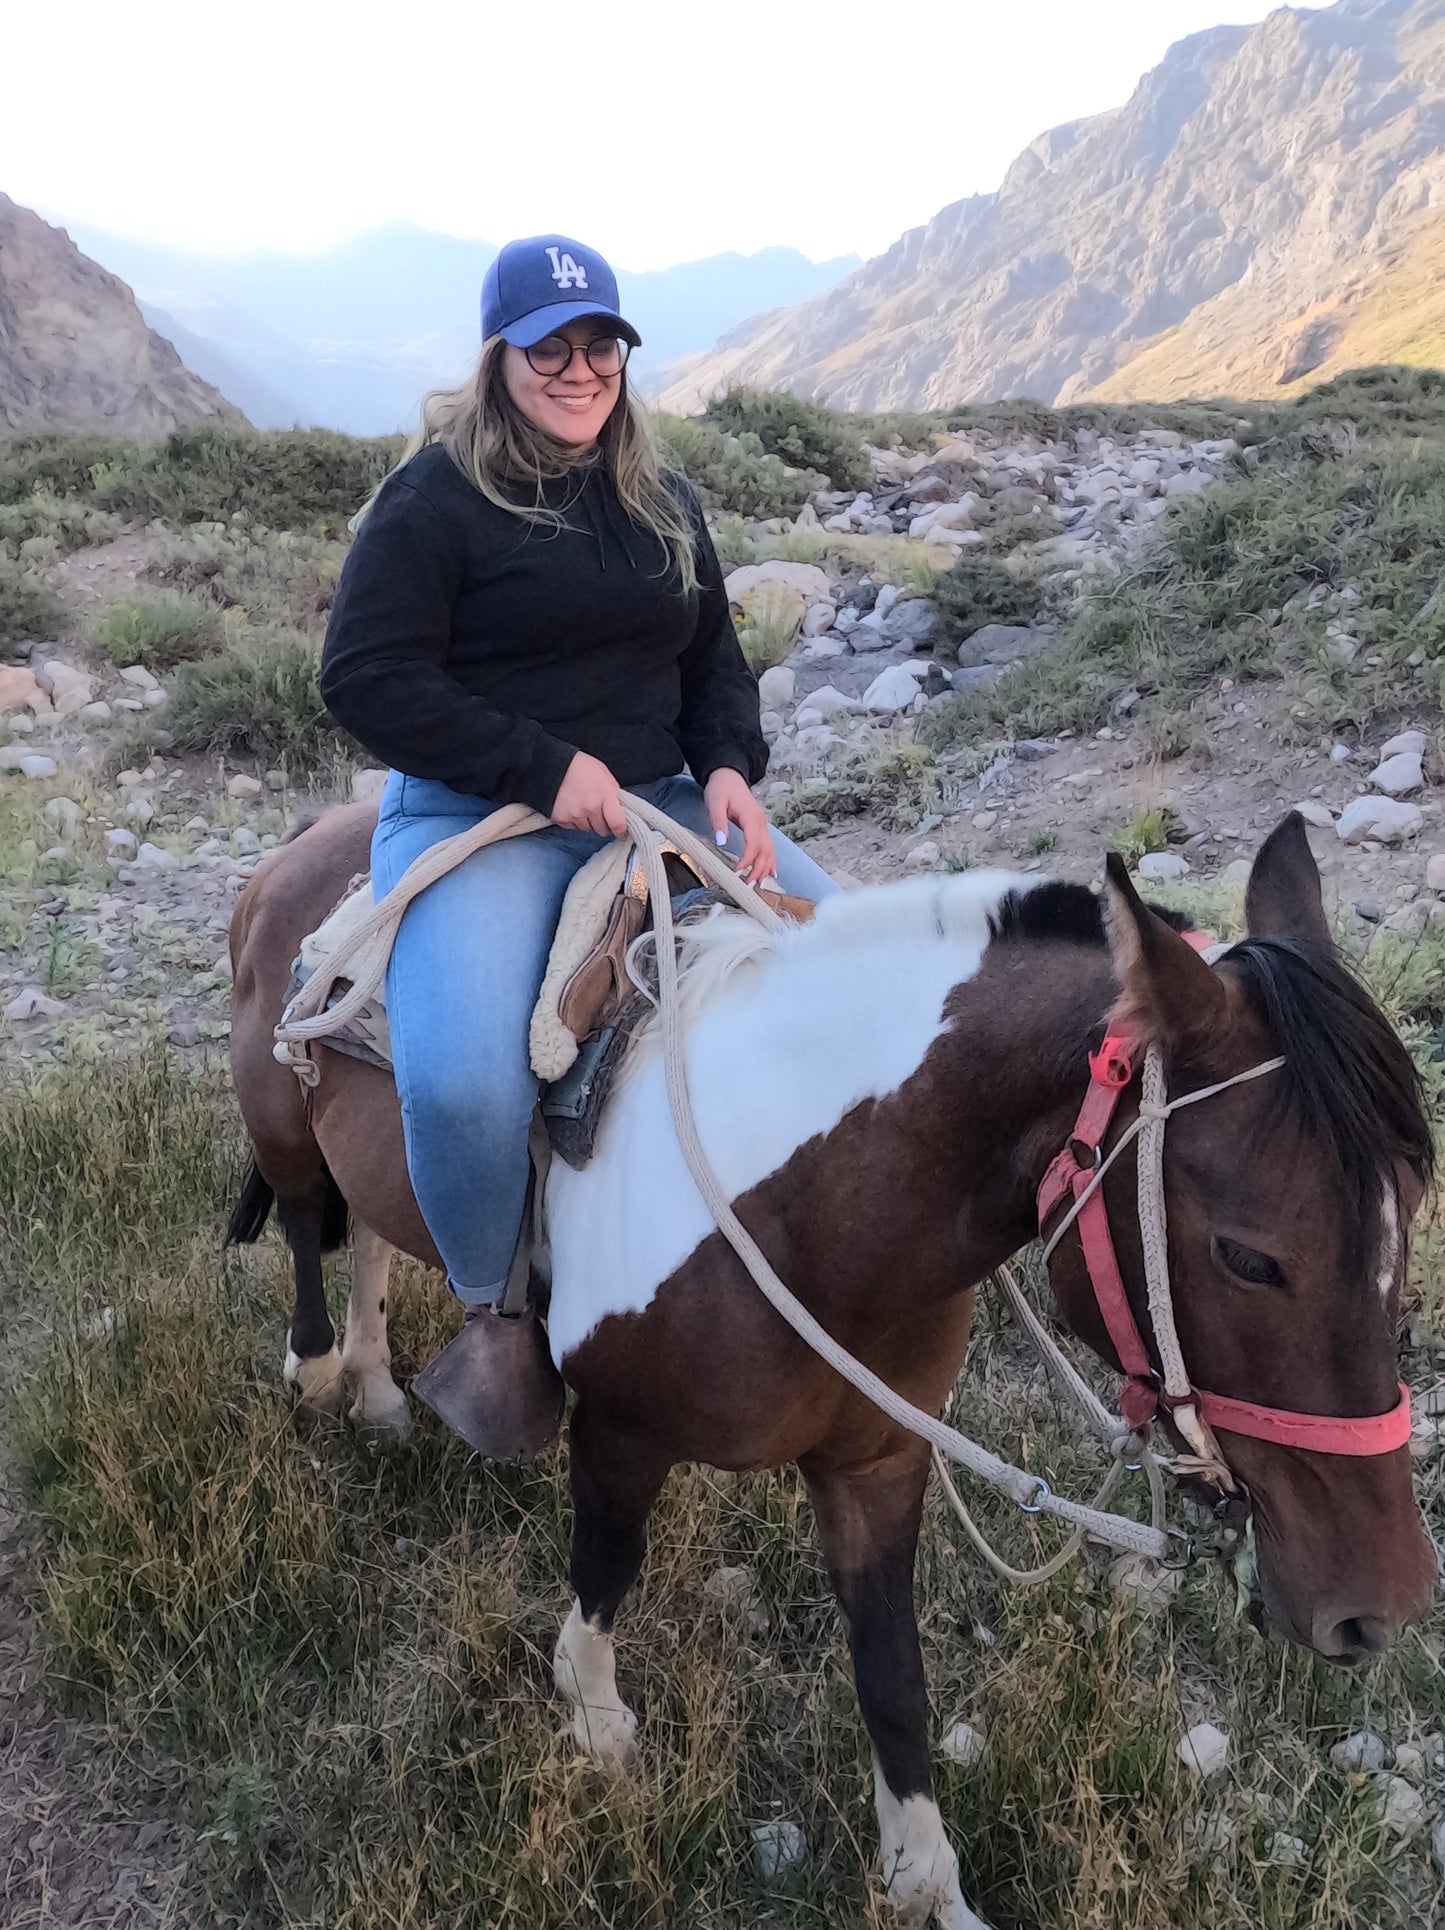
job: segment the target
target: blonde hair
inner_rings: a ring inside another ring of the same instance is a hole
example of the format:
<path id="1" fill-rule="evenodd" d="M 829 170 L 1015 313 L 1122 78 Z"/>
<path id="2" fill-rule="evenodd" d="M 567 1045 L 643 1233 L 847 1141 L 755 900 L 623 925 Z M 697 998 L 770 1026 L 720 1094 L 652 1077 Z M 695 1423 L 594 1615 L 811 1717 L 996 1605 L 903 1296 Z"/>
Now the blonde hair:
<path id="1" fill-rule="evenodd" d="M 664 479 L 650 420 L 621 377 L 617 400 L 592 449 L 582 454 L 542 432 L 520 409 L 507 388 L 502 367 L 506 343 L 498 335 L 485 342 L 475 371 L 460 388 L 432 391 L 423 399 L 420 428 L 410 437 L 397 467 L 402 469 L 422 448 L 440 442 L 463 475 L 494 505 L 526 520 L 561 530 L 567 519 L 544 501 L 544 484 L 601 464 L 607 470 L 624 511 L 632 522 L 651 533 L 661 544 L 685 594 L 697 584 L 696 533 L 685 504 Z"/>

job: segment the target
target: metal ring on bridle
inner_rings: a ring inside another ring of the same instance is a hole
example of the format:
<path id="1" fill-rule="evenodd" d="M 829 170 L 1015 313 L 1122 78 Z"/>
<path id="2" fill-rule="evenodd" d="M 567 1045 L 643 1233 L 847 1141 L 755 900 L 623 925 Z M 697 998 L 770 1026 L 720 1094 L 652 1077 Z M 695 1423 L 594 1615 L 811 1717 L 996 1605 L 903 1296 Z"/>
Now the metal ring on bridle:
<path id="1" fill-rule="evenodd" d="M 1034 1499 L 1030 1502 L 1018 1502 L 1021 1512 L 1028 1514 L 1036 1514 L 1042 1512 L 1045 1501 L 1051 1497 L 1051 1490 L 1047 1482 L 1040 1476 L 1035 1476 L 1036 1487 L 1034 1493 Z"/>

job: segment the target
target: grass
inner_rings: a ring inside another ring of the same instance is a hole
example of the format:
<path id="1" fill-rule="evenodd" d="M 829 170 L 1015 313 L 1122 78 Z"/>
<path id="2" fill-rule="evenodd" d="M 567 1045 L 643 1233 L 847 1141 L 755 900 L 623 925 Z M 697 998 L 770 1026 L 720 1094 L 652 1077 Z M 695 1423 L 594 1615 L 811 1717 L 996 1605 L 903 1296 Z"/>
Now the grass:
<path id="1" fill-rule="evenodd" d="M 147 573 L 155 580 L 192 593 L 255 624 L 269 624 L 309 633 L 323 631 L 345 555 L 345 545 L 338 540 L 267 528 L 240 513 L 225 524 L 200 524 L 171 537 Z"/>
<path id="2" fill-rule="evenodd" d="M 54 637 L 65 618 L 64 606 L 43 575 L 30 565 L 21 562 L 0 547 L 0 646 L 27 640 L 45 641 Z"/>
<path id="3" fill-rule="evenodd" d="M 212 601 L 175 591 L 122 599 L 106 607 L 96 620 L 92 639 L 113 664 L 120 666 L 141 665 L 152 670 L 168 670 L 207 654 L 220 640 L 222 632 L 220 613 Z"/>
<path id="4" fill-rule="evenodd" d="M 1109 829 L 1104 836 L 1107 848 L 1122 855 L 1132 868 L 1147 853 L 1166 850 L 1174 814 L 1166 808 L 1154 807 L 1145 809 Z"/>
<path id="5" fill-rule="evenodd" d="M 783 662 L 791 652 L 799 632 L 803 613 L 800 608 L 789 609 L 780 601 L 771 602 L 753 595 L 747 602 L 755 607 L 746 609 L 737 631 L 743 653 L 750 667 L 758 673 Z"/>
<path id="6" fill-rule="evenodd" d="M 3 1313 L 15 1375 L 9 1417 L 43 1539 L 33 1582 L 50 1680 L 77 1710 L 106 1723 L 137 1779 L 197 1832 L 198 1922 L 396 1930 L 445 1922 L 618 1929 L 887 1924 L 875 1880 L 867 1754 L 836 1616 L 795 1479 L 677 1473 L 655 1519 L 644 1577 L 620 1624 L 619 1677 L 644 1714 L 640 1768 L 620 1785 L 596 1775 L 560 1740 L 547 1660 L 567 1601 L 565 1459 L 505 1472 L 478 1465 L 424 1416 L 409 1447 L 374 1461 L 339 1430 L 297 1437 L 278 1382 L 288 1274 L 278 1239 L 240 1256 L 217 1244 L 241 1158 L 228 1084 L 217 1069 L 190 1075 L 158 1051 L 130 1063 L 68 1069 L 17 1095 L 0 1122 Z M 1420 1842 L 1397 1849 L 1361 1788 L 1327 1764 L 1328 1744 L 1362 1725 L 1401 1741 L 1445 1724 L 1436 1629 L 1363 1675 L 1342 1676 L 1262 1645 L 1234 1615 L 1220 1576 L 1191 1572 L 1167 1620 L 1129 1609 L 1087 1564 L 1030 1593 L 1001 1591 L 929 1503 L 919 1566 L 921 1621 L 938 1725 L 966 1716 L 990 1738 L 980 1769 L 940 1768 L 940 1793 L 973 1901 L 1006 1930 L 1320 1930 L 1429 1920 L 1443 1899 Z M 1039 1381 L 1021 1385 L 1010 1330 L 988 1306 L 959 1401 L 982 1438 L 1081 1492 L 1092 1460 Z M 413 1372 L 453 1324 L 435 1289 L 407 1267 L 391 1307 L 398 1371 Z M 749 1826 L 777 1815 L 802 1824 L 810 1859 L 790 1889 L 765 1887 L 749 1863 Z M 1175 1758 L 1174 1738 L 1204 1712 L 1230 1730 L 1234 1765 L 1201 1796 Z M 755 1634 L 706 1592 L 720 1562 L 751 1564 L 770 1627 Z M 1235 1823 L 1234 1841 L 1217 1862 L 1188 1848 L 1185 1823 L 1218 1811 Z M 983 1496 L 983 1523 L 1016 1558 L 1044 1547 L 1034 1530 Z M 1267 1861 L 1271 1828 L 1304 1837 L 1308 1861 L 1294 1870 Z M 1279 1806 L 1277 1820 L 1254 1820 L 1259 1796 Z"/>
<path id="7" fill-rule="evenodd" d="M 201 750 L 220 756 L 242 754 L 301 773 L 315 772 L 355 752 L 354 742 L 327 713 L 319 691 L 319 656 L 314 644 L 299 636 L 249 634 L 216 656 L 180 667 L 163 721 L 175 750 Z"/>

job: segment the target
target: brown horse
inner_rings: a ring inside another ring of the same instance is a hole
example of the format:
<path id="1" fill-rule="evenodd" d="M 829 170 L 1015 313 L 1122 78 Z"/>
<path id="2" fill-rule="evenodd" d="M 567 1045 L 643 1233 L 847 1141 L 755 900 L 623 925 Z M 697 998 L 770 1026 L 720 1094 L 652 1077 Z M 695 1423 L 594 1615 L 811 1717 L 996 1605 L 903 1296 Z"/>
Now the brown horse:
<path id="1" fill-rule="evenodd" d="M 974 1284 L 1034 1235 L 1039 1181 L 1072 1133 L 1107 1018 L 1161 1048 L 1171 1094 L 1185 1094 L 1283 1054 L 1284 1068 L 1178 1113 L 1167 1138 L 1168 1259 L 1183 1357 L 1198 1383 L 1225 1397 L 1321 1416 L 1379 1416 L 1396 1405 L 1396 1323 L 1408 1228 L 1430 1175 L 1431 1141 L 1412 1064 L 1380 1013 L 1335 957 L 1302 824 L 1291 816 L 1260 851 L 1246 895 L 1248 937 L 1211 967 L 1138 898 L 1117 864 L 1102 901 L 1086 888 L 994 873 L 911 881 L 830 900 L 813 925 L 764 936 L 747 921 L 714 919 L 684 953 L 685 985 L 711 987 L 686 1032 L 691 1100 L 705 1146 L 746 1227 L 827 1332 L 918 1406 L 937 1414 L 954 1386 L 969 1335 Z M 636 1721 L 616 1690 L 611 1626 L 642 1559 L 645 1524 L 670 1467 L 692 1459 L 730 1470 L 801 1467 L 848 1632 L 871 1743 L 888 1892 L 912 1922 L 975 1927 L 932 1794 L 924 1680 L 911 1585 L 929 1452 L 822 1364 L 767 1305 L 709 1219 L 676 1151 L 656 1039 L 644 1036 L 613 1100 L 590 1167 L 555 1168 L 548 1187 L 552 1350 L 576 1398 L 570 1422 L 575 1602 L 558 1641 L 557 1674 L 580 1744 L 605 1761 L 629 1754 Z M 233 927 L 235 1079 L 256 1159 L 231 1234 L 254 1239 L 273 1194 L 297 1267 L 288 1374 L 309 1404 L 334 1405 L 350 1380 L 359 1423 L 403 1425 L 406 1404 L 387 1372 L 384 1301 L 390 1247 L 437 1261 L 406 1178 L 396 1092 L 385 1074 L 324 1050 L 313 1114 L 270 1050 L 292 956 L 366 858 L 371 816 L 355 808 L 332 813 L 264 863 L 240 900 Z M 1341 1662 L 1380 1648 L 1427 1611 L 1437 1576 L 1403 1448 L 1353 1458 L 1221 1431 L 1219 1443 L 1252 1505 L 1266 1611 L 1289 1638 Z M 1127 1300 L 1151 1347 L 1131 1146 L 1103 1184 Z M 1051 1262 L 1055 1293 L 1069 1327 L 1117 1366 L 1073 1230 Z M 321 1291 L 321 1250 L 343 1238 L 349 1208 L 357 1245 L 346 1345 L 339 1355 Z M 1139 1110 L 1137 1080 L 1108 1128 L 1111 1142 Z"/>

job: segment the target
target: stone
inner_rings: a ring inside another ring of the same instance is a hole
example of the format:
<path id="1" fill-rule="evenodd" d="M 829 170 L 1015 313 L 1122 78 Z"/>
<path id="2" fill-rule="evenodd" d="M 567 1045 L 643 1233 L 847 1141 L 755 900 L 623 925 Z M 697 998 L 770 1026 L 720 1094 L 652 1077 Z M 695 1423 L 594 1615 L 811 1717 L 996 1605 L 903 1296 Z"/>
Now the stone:
<path id="1" fill-rule="evenodd" d="M 1399 1744 L 1395 1750 L 1395 1767 L 1397 1774 L 1413 1782 L 1423 1782 L 1427 1773 L 1427 1758 L 1424 1750 L 1411 1744 Z"/>
<path id="2" fill-rule="evenodd" d="M 1353 846 L 1372 838 L 1383 844 L 1397 844 L 1419 832 L 1424 822 L 1423 815 L 1417 806 L 1389 798 L 1368 795 L 1354 798 L 1344 808 L 1336 824 L 1336 832 L 1342 842 Z"/>
<path id="3" fill-rule="evenodd" d="M 1342 743 L 1334 743 L 1331 747 L 1329 753 L 1330 761 L 1337 764 L 1352 760 L 1353 752 L 1350 746 Z"/>
<path id="4" fill-rule="evenodd" d="M 133 832 L 123 828 L 114 828 L 106 832 L 106 842 L 111 851 L 127 855 L 133 853 L 136 848 L 137 841 Z"/>
<path id="5" fill-rule="evenodd" d="M 895 713 L 910 708 L 918 697 L 918 683 L 905 665 L 895 664 L 887 667 L 870 683 L 863 696 L 863 704 L 868 710 L 881 713 Z"/>
<path id="6" fill-rule="evenodd" d="M 763 708 L 771 710 L 784 710 L 793 703 L 796 685 L 796 673 L 785 666 L 778 665 L 765 670 L 758 681 L 759 700 Z"/>
<path id="7" fill-rule="evenodd" d="M 1394 932 L 1417 937 L 1424 929 L 1429 920 L 1432 907 L 1423 902 L 1414 902 L 1400 907 L 1387 915 L 1383 921 L 1383 928 Z"/>
<path id="8" fill-rule="evenodd" d="M 849 642 L 855 652 L 868 653 L 890 649 L 888 638 L 884 634 L 882 621 L 872 614 L 861 619 L 849 635 Z"/>
<path id="9" fill-rule="evenodd" d="M 244 826 L 235 831 L 232 837 L 233 848 L 238 856 L 253 856 L 258 854 L 262 848 L 259 838 L 255 832 Z"/>
<path id="10" fill-rule="evenodd" d="M 1177 1743 L 1177 1754 L 1186 1767 L 1202 1778 L 1218 1773 L 1227 1766 L 1230 1754 L 1228 1736 L 1213 1723 L 1204 1722 L 1192 1726 Z"/>
<path id="11" fill-rule="evenodd" d="M 932 869 L 939 861 L 941 856 L 940 848 L 937 843 L 931 840 L 926 840 L 907 852 L 904 862 L 907 869 L 918 870 Z"/>
<path id="12" fill-rule="evenodd" d="M 753 1864 L 760 1878 L 765 1882 L 778 1880 L 801 1867 L 806 1857 L 806 1840 L 800 1827 L 790 1821 L 774 1821 L 756 1825 L 751 1830 Z"/>
<path id="13" fill-rule="evenodd" d="M 33 753 L 21 757 L 18 766 L 21 775 L 31 779 L 41 779 L 55 777 L 58 767 L 55 760 L 47 755 Z"/>
<path id="14" fill-rule="evenodd" d="M 1270 1864 L 1281 1867 L 1294 1867 L 1307 1860 L 1307 1846 L 1303 1838 L 1283 1830 L 1276 1830 L 1271 1834 L 1267 1851 L 1267 1860 Z"/>
<path id="15" fill-rule="evenodd" d="M 1205 470 L 1178 470 L 1163 482 L 1163 493 L 1169 500 L 1198 494 L 1208 486 L 1209 478 Z"/>
<path id="16" fill-rule="evenodd" d="M 769 1615 L 761 1599 L 756 1571 L 748 1565 L 718 1567 L 704 1584 L 704 1595 L 738 1614 L 752 1633 L 765 1633 L 770 1625 Z"/>
<path id="17" fill-rule="evenodd" d="M 8 727 L 12 735 L 28 735 L 34 732 L 37 720 L 30 711 L 17 711 L 10 714 L 8 721 Z"/>
<path id="18" fill-rule="evenodd" d="M 1431 855 L 1427 862 L 1425 883 L 1428 889 L 1439 892 L 1445 892 L 1445 852 Z"/>
<path id="19" fill-rule="evenodd" d="M 145 869 L 176 869 L 179 863 L 174 854 L 150 842 L 143 842 L 140 846 L 134 861 L 137 867 Z"/>
<path id="20" fill-rule="evenodd" d="M 0 716 L 27 710 L 34 714 L 49 714 L 52 707 L 50 701 L 33 672 L 26 668 L 11 666 L 0 667 Z"/>
<path id="21" fill-rule="evenodd" d="M 84 704 L 76 714 L 79 721 L 97 724 L 111 722 L 113 713 L 111 705 L 102 699 Z"/>
<path id="22" fill-rule="evenodd" d="M 1441 1816 L 1434 1824 L 1431 1831 L 1431 1855 L 1438 1869 L 1445 1873 L 1445 1816 Z"/>
<path id="23" fill-rule="evenodd" d="M 351 795 L 353 803 L 370 804 L 379 804 L 389 774 L 387 770 L 366 769 L 353 772 L 351 782 Z"/>
<path id="24" fill-rule="evenodd" d="M 949 680 L 951 688 L 959 694 L 991 690 L 999 679 L 999 667 L 990 663 L 974 666 L 961 667 L 950 672 Z"/>
<path id="25" fill-rule="evenodd" d="M 1154 881 L 1172 881 L 1186 876 L 1192 868 L 1180 854 L 1172 852 L 1151 852 L 1141 857 L 1136 868 L 1138 877 Z"/>
<path id="26" fill-rule="evenodd" d="M 123 807 L 123 814 L 132 821 L 142 824 L 147 824 L 152 821 L 155 815 L 155 805 L 149 797 L 137 793 L 129 798 Z"/>
<path id="27" fill-rule="evenodd" d="M 94 685 L 91 676 L 59 660 L 51 660 L 42 665 L 40 681 L 48 689 L 55 714 L 60 717 L 72 715 L 90 702 L 94 695 Z"/>
<path id="28" fill-rule="evenodd" d="M 81 806 L 73 799 L 63 794 L 47 800 L 43 812 L 46 821 L 60 831 L 65 840 L 72 839 L 85 815 Z"/>
<path id="29" fill-rule="evenodd" d="M 801 634 L 806 638 L 815 638 L 829 631 L 834 625 L 837 613 L 836 606 L 831 599 L 821 599 L 808 605 L 801 627 Z"/>
<path id="30" fill-rule="evenodd" d="M 1380 923 L 1384 916 L 1384 907 L 1375 900 L 1362 900 L 1355 903 L 1354 908 L 1356 915 L 1364 922 L 1375 924 Z"/>
<path id="31" fill-rule="evenodd" d="M 925 645 L 931 637 L 937 622 L 937 608 L 928 598 L 914 597 L 900 602 L 888 613 L 883 623 L 883 633 L 889 644 L 906 646 L 916 650 Z"/>
<path id="32" fill-rule="evenodd" d="M 115 698 L 111 707 L 117 711 L 127 713 L 139 713 L 145 707 L 139 698 Z"/>
<path id="33" fill-rule="evenodd" d="M 987 1739 L 982 1731 L 966 1721 L 960 1720 L 951 1726 L 942 1739 L 942 1752 L 946 1759 L 964 1769 L 975 1767 L 983 1758 L 987 1750 Z"/>
<path id="34" fill-rule="evenodd" d="M 992 830 L 998 822 L 998 812 L 990 810 L 981 810 L 973 815 L 971 820 L 972 828 L 978 831 L 985 833 Z"/>
<path id="35" fill-rule="evenodd" d="M 153 673 L 143 666 L 138 664 L 122 668 L 119 673 L 121 680 L 132 687 L 142 690 L 153 690 L 159 687 L 158 682 Z"/>
<path id="36" fill-rule="evenodd" d="M 1298 803 L 1292 808 L 1310 825 L 1324 829 L 1334 828 L 1334 817 L 1329 808 L 1317 800 L 1310 797 Z"/>
<path id="37" fill-rule="evenodd" d="M 1382 763 L 1397 755 L 1412 755 L 1423 758 L 1428 746 L 1428 738 L 1426 732 L 1412 729 L 1401 732 L 1390 739 L 1381 747 L 1379 755 Z"/>
<path id="38" fill-rule="evenodd" d="M 234 799 L 246 799 L 258 797 L 263 790 L 262 781 L 251 775 L 239 773 L 229 779 L 225 787 L 227 795 Z"/>
<path id="39" fill-rule="evenodd" d="M 276 769 L 266 771 L 264 780 L 266 788 L 273 793 L 282 793 L 286 790 L 288 781 L 284 771 Z"/>
<path id="40" fill-rule="evenodd" d="M 1425 1824 L 1427 1814 L 1425 1799 L 1422 1793 L 1401 1776 L 1393 1775 L 1383 1778 L 1381 1819 L 1385 1828 L 1402 1837 L 1414 1834 Z"/>
<path id="41" fill-rule="evenodd" d="M 1331 1747 L 1329 1753 L 1331 1762 L 1338 1768 L 1348 1773 L 1373 1773 L 1383 1770 L 1386 1759 L 1386 1746 L 1382 1738 L 1372 1732 L 1360 1731 L 1351 1734 Z"/>
<path id="42" fill-rule="evenodd" d="M 857 700 L 847 696 L 831 685 L 825 683 L 807 695 L 804 701 L 808 707 L 824 718 L 858 711 L 860 706 Z"/>
<path id="43" fill-rule="evenodd" d="M 9 1020 L 17 1022 L 38 1018 L 61 1016 L 66 1009 L 62 1003 L 50 998 L 38 987 L 27 986 L 3 1008 L 3 1016 Z"/>
<path id="44" fill-rule="evenodd" d="M 1375 787 L 1391 796 L 1403 796 L 1421 788 L 1425 784 L 1421 757 L 1418 752 L 1402 752 L 1383 760 L 1371 773 L 1369 780 Z"/>
<path id="45" fill-rule="evenodd" d="M 741 609 L 746 599 L 765 584 L 780 586 L 793 593 L 804 606 L 817 600 L 831 598 L 831 584 L 826 573 L 819 566 L 782 560 L 774 560 L 739 568 L 729 573 L 723 583 L 730 605 Z"/>
<path id="46" fill-rule="evenodd" d="M 970 636 L 960 649 L 975 661 L 998 665 L 1020 661 L 1037 654 L 1053 642 L 1055 634 L 1050 627 L 994 624 L 983 625 Z"/>

